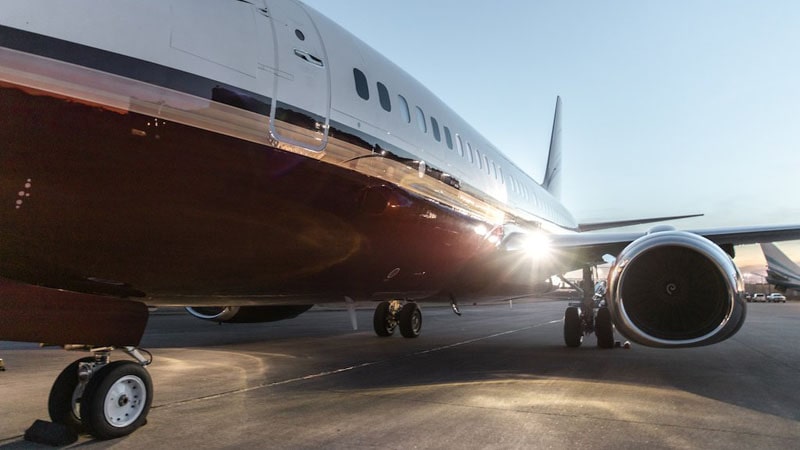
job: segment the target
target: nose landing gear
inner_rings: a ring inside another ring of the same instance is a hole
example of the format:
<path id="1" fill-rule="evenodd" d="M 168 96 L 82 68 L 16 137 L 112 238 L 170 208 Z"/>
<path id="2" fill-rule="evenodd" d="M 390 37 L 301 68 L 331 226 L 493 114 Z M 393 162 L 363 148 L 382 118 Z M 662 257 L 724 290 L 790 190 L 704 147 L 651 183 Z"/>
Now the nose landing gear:
<path id="1" fill-rule="evenodd" d="M 96 356 L 82 358 L 68 365 L 56 379 L 51 389 L 48 402 L 48 411 L 53 422 L 65 425 L 78 433 L 88 433 L 100 439 L 111 439 L 127 435 L 146 423 L 146 418 L 152 402 L 152 380 L 144 366 L 150 364 L 152 358 L 147 359 L 134 347 L 121 348 L 138 361 L 129 360 L 109 362 L 111 347 L 90 349 Z"/>

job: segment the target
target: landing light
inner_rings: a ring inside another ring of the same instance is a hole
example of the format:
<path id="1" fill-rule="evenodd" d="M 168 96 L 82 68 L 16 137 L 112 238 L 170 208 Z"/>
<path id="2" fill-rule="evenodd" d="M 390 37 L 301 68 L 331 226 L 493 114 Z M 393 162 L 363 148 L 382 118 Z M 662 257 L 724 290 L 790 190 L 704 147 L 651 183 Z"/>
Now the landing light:
<path id="1" fill-rule="evenodd" d="M 483 225 L 481 224 L 474 227 L 474 232 L 479 235 L 481 236 L 485 236 L 488 232 L 487 228 Z"/>
<path id="2" fill-rule="evenodd" d="M 533 258 L 543 258 L 549 255 L 552 249 L 551 242 L 549 238 L 543 233 L 533 233 L 525 236 L 524 249 L 527 255 Z"/>

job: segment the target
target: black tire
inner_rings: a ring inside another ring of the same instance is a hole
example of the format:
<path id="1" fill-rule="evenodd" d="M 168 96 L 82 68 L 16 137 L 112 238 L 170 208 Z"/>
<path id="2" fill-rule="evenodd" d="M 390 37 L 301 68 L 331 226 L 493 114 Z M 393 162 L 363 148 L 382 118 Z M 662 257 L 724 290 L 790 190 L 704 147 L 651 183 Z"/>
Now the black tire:
<path id="1" fill-rule="evenodd" d="M 77 433 L 83 433 L 85 428 L 80 417 L 80 409 L 81 397 L 77 395 L 76 390 L 79 384 L 78 373 L 79 364 L 83 362 L 91 362 L 95 361 L 95 357 L 85 357 L 71 363 L 58 375 L 53 384 L 50 391 L 48 401 L 48 411 L 52 422 L 64 425 L 68 427 Z"/>
<path id="2" fill-rule="evenodd" d="M 564 338 L 565 344 L 569 347 L 575 348 L 580 346 L 583 340 L 583 332 L 579 308 L 572 306 L 566 309 L 564 319 Z"/>
<path id="3" fill-rule="evenodd" d="M 392 319 L 390 309 L 390 302 L 385 301 L 378 304 L 374 313 L 373 320 L 374 332 L 381 337 L 387 337 L 392 336 L 396 327 L 396 322 Z"/>
<path id="4" fill-rule="evenodd" d="M 404 338 L 415 338 L 420 335 L 422 324 L 422 315 L 418 305 L 412 302 L 408 302 L 402 307 L 398 314 L 398 320 L 401 333 Z"/>
<path id="5" fill-rule="evenodd" d="M 613 326 L 610 312 L 606 306 L 598 309 L 595 322 L 595 331 L 598 347 L 603 348 L 614 348 L 614 337 Z"/>
<path id="6" fill-rule="evenodd" d="M 86 387 L 80 409 L 81 418 L 88 432 L 98 439 L 111 439 L 128 435 L 146 423 L 146 418 L 149 411 L 153 396 L 152 382 L 149 373 L 138 363 L 131 361 L 115 361 L 103 367 L 91 378 Z"/>

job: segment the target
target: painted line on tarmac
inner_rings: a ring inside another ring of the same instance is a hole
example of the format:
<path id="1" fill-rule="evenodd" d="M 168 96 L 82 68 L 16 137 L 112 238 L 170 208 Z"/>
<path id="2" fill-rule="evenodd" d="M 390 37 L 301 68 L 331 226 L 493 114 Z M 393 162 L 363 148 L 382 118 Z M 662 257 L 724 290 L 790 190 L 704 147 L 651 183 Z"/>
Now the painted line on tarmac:
<path id="1" fill-rule="evenodd" d="M 414 356 L 426 354 L 457 347 L 480 341 L 514 333 L 560 322 L 563 320 L 559 319 L 546 322 L 508 331 L 497 333 L 482 337 L 472 339 L 427 350 L 417 352 L 413 354 Z"/>
<path id="2" fill-rule="evenodd" d="M 293 378 L 261 384 L 254 386 L 216 393 L 190 399 L 175 401 L 159 405 L 155 405 L 150 408 L 153 410 L 167 408 L 189 404 L 202 401 L 211 400 L 231 395 L 250 392 L 261 389 L 285 385 L 315 379 L 385 363 L 399 359 L 393 358 L 390 360 L 380 360 L 363 363 L 341 368 Z M 407 358 L 437 352 L 462 346 L 477 342 L 532 329 L 561 322 L 562 320 L 558 319 L 502 332 L 458 342 L 451 344 L 417 352 L 398 358 Z"/>

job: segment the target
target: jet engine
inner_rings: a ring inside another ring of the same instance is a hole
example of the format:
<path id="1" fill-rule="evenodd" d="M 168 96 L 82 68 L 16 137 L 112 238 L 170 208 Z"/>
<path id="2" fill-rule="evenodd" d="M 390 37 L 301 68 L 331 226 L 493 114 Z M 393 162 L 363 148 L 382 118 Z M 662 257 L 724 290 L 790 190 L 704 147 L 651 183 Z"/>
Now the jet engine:
<path id="1" fill-rule="evenodd" d="M 293 318 L 310 309 L 314 305 L 271 305 L 267 306 L 219 306 L 187 307 L 185 308 L 192 316 L 206 320 L 223 323 L 253 323 L 270 322 Z"/>
<path id="2" fill-rule="evenodd" d="M 671 348 L 709 345 L 729 338 L 739 330 L 745 319 L 746 306 L 742 276 L 730 257 L 716 244 L 701 236 L 686 232 L 670 230 L 651 232 L 628 245 L 619 255 L 609 274 L 609 286 L 608 307 L 617 330 L 631 340 L 647 346 Z"/>

